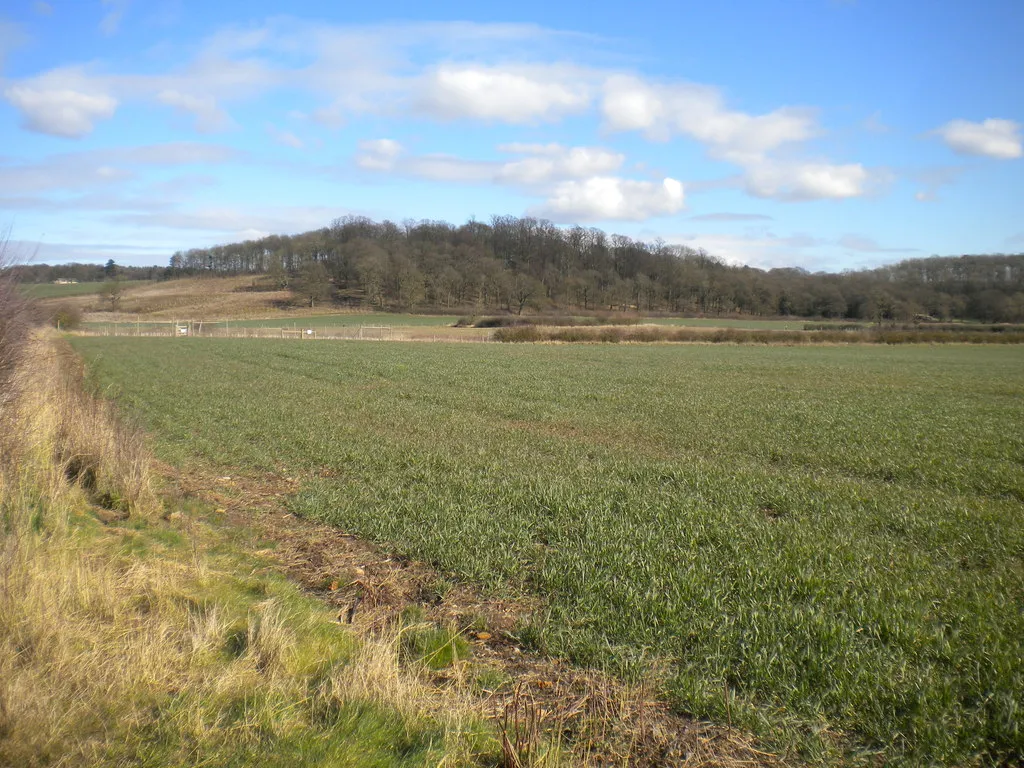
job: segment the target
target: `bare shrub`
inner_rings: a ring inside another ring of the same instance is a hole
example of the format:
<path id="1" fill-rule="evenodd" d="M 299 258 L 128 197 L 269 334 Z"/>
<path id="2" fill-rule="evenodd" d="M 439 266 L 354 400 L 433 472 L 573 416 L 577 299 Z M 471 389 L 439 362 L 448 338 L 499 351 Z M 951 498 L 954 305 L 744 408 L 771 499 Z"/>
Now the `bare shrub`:
<path id="1" fill-rule="evenodd" d="M 19 289 L 16 274 L 13 269 L 14 263 L 7 236 L 3 234 L 0 238 L 0 398 L 9 393 L 12 382 L 12 377 L 24 349 L 29 327 L 29 303 Z"/>

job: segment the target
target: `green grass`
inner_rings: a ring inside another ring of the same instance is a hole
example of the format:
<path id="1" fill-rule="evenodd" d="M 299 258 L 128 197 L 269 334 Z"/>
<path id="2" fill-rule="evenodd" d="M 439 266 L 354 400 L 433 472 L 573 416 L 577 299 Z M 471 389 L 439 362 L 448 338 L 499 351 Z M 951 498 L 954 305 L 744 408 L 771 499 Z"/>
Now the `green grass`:
<path id="1" fill-rule="evenodd" d="M 75 284 L 60 285 L 49 283 L 25 284 L 21 287 L 25 294 L 33 298 L 55 298 L 81 296 L 100 293 L 104 282 L 82 282 Z"/>
<path id="2" fill-rule="evenodd" d="M 779 749 L 791 746 L 810 759 L 883 753 L 892 764 L 1014 762 L 1024 749 L 1024 349 L 987 347 L 807 348 L 618 346 L 308 345 L 269 341 L 79 339 L 73 342 L 90 362 L 95 376 L 155 433 L 158 452 L 167 460 L 300 473 L 331 469 L 334 477 L 309 479 L 291 501 L 296 512 L 345 527 L 491 591 L 542 595 L 546 605 L 522 630 L 523 637 L 545 651 L 633 676 L 655 665 L 666 670 L 666 694 L 679 711 L 750 727 Z"/>

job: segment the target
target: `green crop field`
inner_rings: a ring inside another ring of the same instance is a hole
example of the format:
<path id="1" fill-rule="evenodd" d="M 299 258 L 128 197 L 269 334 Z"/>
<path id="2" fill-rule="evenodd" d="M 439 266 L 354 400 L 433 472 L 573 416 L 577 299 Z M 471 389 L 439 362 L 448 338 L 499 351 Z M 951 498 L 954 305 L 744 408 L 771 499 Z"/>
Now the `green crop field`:
<path id="1" fill-rule="evenodd" d="M 55 298 L 81 296 L 99 293 L 103 286 L 104 282 L 83 282 L 79 283 L 58 285 L 50 283 L 24 284 L 22 288 L 25 294 L 34 298 Z"/>
<path id="2" fill-rule="evenodd" d="M 336 524 L 496 593 L 538 595 L 543 607 L 521 626 L 522 639 L 543 651 L 631 676 L 656 673 L 676 710 L 752 729 L 774 749 L 795 749 L 808 760 L 869 758 L 895 764 L 1015 764 L 1024 753 L 1024 349 L 980 346 L 819 347 L 383 344 L 297 344 L 287 341 L 74 338 L 94 377 L 152 432 L 159 455 L 174 463 L 295 473 L 306 480 L 290 502 L 297 513 Z"/>

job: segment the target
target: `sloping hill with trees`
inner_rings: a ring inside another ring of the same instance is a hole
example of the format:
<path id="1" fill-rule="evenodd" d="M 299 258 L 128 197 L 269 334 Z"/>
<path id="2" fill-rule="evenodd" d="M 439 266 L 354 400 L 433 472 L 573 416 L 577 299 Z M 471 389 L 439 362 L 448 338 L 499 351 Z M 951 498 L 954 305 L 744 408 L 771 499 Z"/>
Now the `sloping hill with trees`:
<path id="1" fill-rule="evenodd" d="M 334 293 L 343 301 L 384 309 L 476 307 L 521 312 L 528 307 L 579 311 L 632 309 L 643 312 L 778 315 L 874 320 L 879 319 L 909 320 L 921 315 L 944 319 L 970 319 L 991 322 L 1024 321 L 1024 255 L 938 257 L 910 260 L 876 269 L 838 274 L 729 265 L 703 250 L 612 235 L 595 228 L 559 228 L 547 221 L 529 217 L 496 216 L 487 224 L 473 220 L 460 226 L 438 221 L 396 223 L 357 217 L 340 218 L 324 229 L 293 236 L 280 236 L 174 253 L 167 274 L 267 274 L 267 288 L 292 287 L 313 305 Z"/>
<path id="2" fill-rule="evenodd" d="M 563 311 L 578 313 L 620 311 L 718 316 L 727 315 L 815 317 L 859 321 L 971 320 L 992 323 L 1024 323 L 1024 255 L 971 255 L 912 259 L 870 270 L 829 273 L 790 268 L 763 269 L 728 264 L 703 250 L 656 241 L 645 242 L 587 227 L 560 228 L 548 221 L 529 217 L 495 216 L 489 224 L 472 220 L 459 226 L 441 221 L 376 222 L 364 217 L 344 217 L 319 230 L 175 252 L 167 267 L 117 267 L 116 280 L 219 276 L 263 276 L 247 286 L 274 293 L 290 290 L 297 304 L 313 308 L 334 306 L 390 311 L 498 312 Z M 21 282 L 40 283 L 65 278 L 84 280 L 110 279 L 111 263 L 105 266 L 76 264 L 18 266 Z"/>

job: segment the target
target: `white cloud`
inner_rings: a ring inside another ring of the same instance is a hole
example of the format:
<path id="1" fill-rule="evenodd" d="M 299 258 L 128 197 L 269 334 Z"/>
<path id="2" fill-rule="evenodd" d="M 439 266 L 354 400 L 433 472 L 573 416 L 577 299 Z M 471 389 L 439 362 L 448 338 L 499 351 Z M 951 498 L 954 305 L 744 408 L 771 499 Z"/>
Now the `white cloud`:
<path id="1" fill-rule="evenodd" d="M 684 207 L 684 191 L 682 183 L 672 178 L 666 178 L 660 183 L 604 176 L 586 179 L 561 182 L 555 188 L 551 197 L 542 205 L 535 209 L 535 213 L 560 221 L 643 220 L 656 216 L 675 214 Z"/>
<path id="2" fill-rule="evenodd" d="M 882 170 L 871 171 L 856 163 L 838 164 L 825 161 L 779 160 L 774 155 L 779 149 L 808 141 L 821 134 L 814 110 L 801 107 L 783 107 L 759 116 L 727 108 L 721 92 L 712 86 L 689 83 L 654 83 L 632 75 L 613 75 L 606 78 L 601 108 L 607 129 L 615 131 L 639 131 L 650 139 L 666 141 L 675 136 L 689 137 L 704 144 L 713 158 L 742 167 L 741 184 L 752 196 L 790 201 L 851 198 L 865 195 L 870 187 L 886 175 Z"/>
<path id="3" fill-rule="evenodd" d="M 379 139 L 360 142 L 354 161 L 357 166 L 365 170 L 394 173 L 433 180 L 481 183 L 488 182 L 530 188 L 545 188 L 556 182 L 606 174 L 619 168 L 624 162 L 625 156 L 600 147 L 567 147 L 557 144 L 503 144 L 498 147 L 499 153 L 525 155 L 522 159 L 506 160 L 474 160 L 441 154 L 416 155 L 408 153 L 400 143 L 391 139 Z"/>
<path id="4" fill-rule="evenodd" d="M 892 254 L 907 254 L 918 253 L 920 249 L 883 247 L 874 239 L 863 235 L 847 234 L 837 240 L 819 238 L 805 233 L 779 235 L 762 227 L 752 227 L 743 234 L 708 232 L 704 233 L 666 234 L 662 236 L 667 242 L 703 249 L 733 265 L 746 265 L 765 269 L 797 267 L 811 271 L 834 270 L 837 264 L 867 268 L 892 260 Z M 858 254 L 851 262 L 850 250 Z"/>
<path id="5" fill-rule="evenodd" d="M 819 239 L 800 234 L 784 237 L 765 231 L 744 235 L 717 233 L 693 233 L 664 235 L 666 242 L 684 245 L 696 249 L 701 248 L 733 265 L 746 265 L 766 269 L 778 267 L 797 267 L 815 269 L 821 269 L 821 258 L 818 250 L 824 244 Z"/>
<path id="6" fill-rule="evenodd" d="M 558 119 L 566 115 L 581 112 L 589 107 L 592 99 L 589 87 L 579 76 L 581 72 L 560 67 L 496 67 L 441 65 L 423 79 L 417 101 L 421 110 L 441 119 L 469 118 L 518 124 Z"/>
<path id="7" fill-rule="evenodd" d="M 675 213 L 683 208 L 684 194 L 682 183 L 669 177 L 658 183 L 608 175 L 623 165 L 625 156 L 600 147 L 567 147 L 557 144 L 537 144 L 515 143 L 499 145 L 498 150 L 505 154 L 526 155 L 514 160 L 475 160 L 440 154 L 413 155 L 397 142 L 389 138 L 361 142 L 353 163 L 363 170 L 450 182 L 473 183 L 492 183 L 515 187 L 545 200 L 531 212 L 561 221 L 636 220 Z"/>
<path id="8" fill-rule="evenodd" d="M 230 119 L 224 110 L 219 107 L 215 98 L 209 95 L 197 96 L 172 89 L 165 89 L 157 94 L 157 100 L 163 104 L 194 116 L 196 130 L 205 133 L 223 130 L 230 125 Z"/>
<path id="9" fill-rule="evenodd" d="M 743 181 L 747 190 L 753 196 L 793 201 L 854 198 L 864 194 L 871 179 L 869 172 L 860 164 L 835 165 L 824 163 L 787 163 L 766 161 L 749 167 Z"/>
<path id="10" fill-rule="evenodd" d="M 526 185 L 544 184 L 556 179 L 581 178 L 609 173 L 620 168 L 625 159 L 624 155 L 601 148 L 587 147 L 575 147 L 567 149 L 558 145 L 505 145 L 505 149 L 521 154 L 533 154 L 533 156 L 503 164 L 497 174 L 497 181 Z"/>
<path id="11" fill-rule="evenodd" d="M 1022 157 L 1024 150 L 1022 146 L 1021 126 L 1014 121 L 1003 119 L 987 119 L 980 123 L 976 123 L 965 120 L 953 120 L 933 132 L 940 136 L 951 149 L 960 154 L 978 155 L 1001 159 L 1013 159 Z"/>
<path id="12" fill-rule="evenodd" d="M 9 103 L 21 112 L 23 126 L 28 130 L 66 138 L 81 138 L 92 131 L 97 121 L 109 119 L 114 115 L 119 101 L 100 88 L 80 70 L 71 68 L 55 70 L 35 78 L 24 80 L 5 89 L 4 96 Z"/>
<path id="13" fill-rule="evenodd" d="M 614 131 L 641 131 L 654 140 L 667 140 L 674 135 L 685 135 L 709 145 L 716 156 L 739 163 L 760 158 L 766 152 L 788 143 L 804 141 L 819 134 L 813 111 L 805 108 L 784 107 L 763 115 L 752 115 L 727 109 L 721 93 L 713 86 L 685 83 L 664 85 L 651 83 L 635 76 L 612 75 L 604 82 L 604 94 L 601 108 L 608 128 Z"/>
<path id="14" fill-rule="evenodd" d="M 359 142 L 359 148 L 360 152 L 356 155 L 355 162 L 362 169 L 375 171 L 389 171 L 395 169 L 399 156 L 405 151 L 399 142 L 387 138 Z"/>

